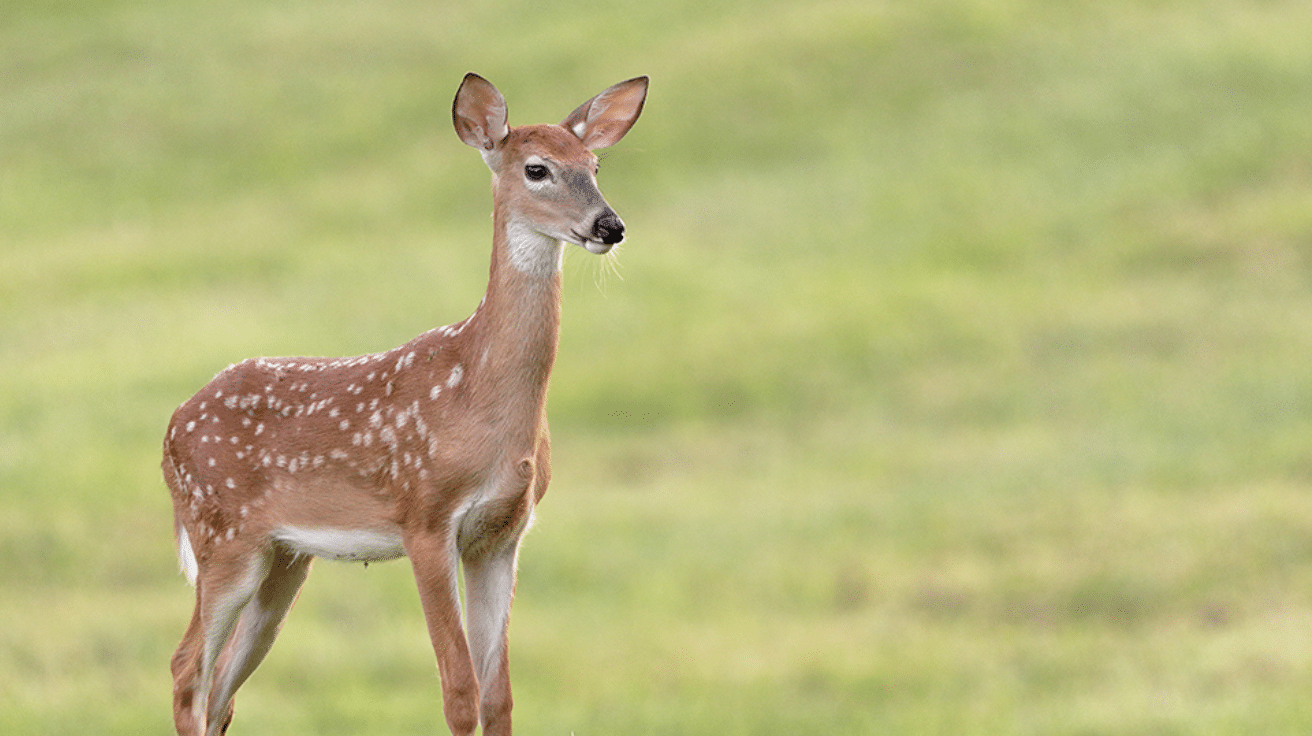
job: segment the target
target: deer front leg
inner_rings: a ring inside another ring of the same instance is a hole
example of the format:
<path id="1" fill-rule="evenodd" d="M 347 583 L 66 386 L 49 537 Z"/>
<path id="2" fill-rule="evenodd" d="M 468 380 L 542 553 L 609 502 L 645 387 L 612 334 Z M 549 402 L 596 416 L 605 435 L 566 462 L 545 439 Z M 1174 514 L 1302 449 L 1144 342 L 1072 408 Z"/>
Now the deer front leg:
<path id="1" fill-rule="evenodd" d="M 458 560 L 451 534 L 426 531 L 408 536 L 405 542 L 405 550 L 411 561 L 429 633 L 436 656 L 441 684 L 446 722 L 453 736 L 472 736 L 479 721 L 479 687 L 461 623 L 459 595 L 456 577 Z"/>
<path id="2" fill-rule="evenodd" d="M 512 695 L 508 667 L 508 630 L 509 614 L 515 586 L 518 540 L 479 560 L 464 559 L 464 569 L 468 607 L 469 642 L 476 668 L 481 691 L 481 711 L 484 736 L 509 736 L 511 732 Z"/>

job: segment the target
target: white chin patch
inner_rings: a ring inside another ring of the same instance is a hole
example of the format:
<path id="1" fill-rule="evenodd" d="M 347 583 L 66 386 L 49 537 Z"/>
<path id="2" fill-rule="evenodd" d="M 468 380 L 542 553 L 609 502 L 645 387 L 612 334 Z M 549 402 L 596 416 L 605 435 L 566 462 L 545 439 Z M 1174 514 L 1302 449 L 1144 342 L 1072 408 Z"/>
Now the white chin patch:
<path id="1" fill-rule="evenodd" d="M 582 245 L 591 253 L 599 255 L 607 253 L 612 249 L 613 245 L 600 242 L 597 241 L 585 240 Z"/>

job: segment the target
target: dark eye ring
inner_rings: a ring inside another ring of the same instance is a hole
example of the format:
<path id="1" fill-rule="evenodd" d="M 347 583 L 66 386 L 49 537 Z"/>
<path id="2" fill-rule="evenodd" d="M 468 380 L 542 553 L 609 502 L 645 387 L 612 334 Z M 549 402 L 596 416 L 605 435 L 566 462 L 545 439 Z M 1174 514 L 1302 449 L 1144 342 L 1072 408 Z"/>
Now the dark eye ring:
<path id="1" fill-rule="evenodd" d="M 538 164 L 529 164 L 525 166 L 525 176 L 531 181 L 544 181 L 549 175 L 549 170 L 546 166 Z"/>

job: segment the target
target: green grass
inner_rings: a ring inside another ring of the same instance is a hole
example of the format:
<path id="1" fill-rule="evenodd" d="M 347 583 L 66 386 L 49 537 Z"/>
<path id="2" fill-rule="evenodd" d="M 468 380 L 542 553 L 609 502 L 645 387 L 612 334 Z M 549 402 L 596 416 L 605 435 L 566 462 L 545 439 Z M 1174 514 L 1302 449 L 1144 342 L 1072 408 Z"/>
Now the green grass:
<path id="1" fill-rule="evenodd" d="M 17 0 L 0 7 L 0 724 L 13 733 L 169 734 L 169 660 L 193 601 L 175 566 L 167 494 L 157 472 L 158 444 L 170 411 L 225 365 L 251 355 L 354 354 L 381 350 L 470 313 L 484 288 L 490 235 L 486 169 L 450 130 L 449 102 L 463 72 L 476 69 L 506 93 L 512 124 L 557 120 L 603 86 L 645 72 L 654 80 L 644 118 L 603 161 L 601 185 L 630 228 L 616 269 L 580 251 L 567 255 L 564 335 L 552 387 L 555 477 L 524 550 L 511 635 L 517 730 L 530 734 L 1297 734 L 1312 724 L 1312 146 L 1312 6 L 1299 2 L 870 2 L 593 3 L 255 2 Z M 271 656 L 238 697 L 234 734 L 442 732 L 437 676 L 407 564 L 318 565 Z"/>

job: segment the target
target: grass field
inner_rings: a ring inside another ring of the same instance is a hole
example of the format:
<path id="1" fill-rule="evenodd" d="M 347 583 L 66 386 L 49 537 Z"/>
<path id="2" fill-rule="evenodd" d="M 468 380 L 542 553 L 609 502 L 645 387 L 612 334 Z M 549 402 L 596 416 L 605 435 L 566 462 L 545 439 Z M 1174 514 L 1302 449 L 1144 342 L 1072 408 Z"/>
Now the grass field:
<path id="1" fill-rule="evenodd" d="M 653 78 L 644 118 L 602 162 L 601 188 L 629 225 L 629 239 L 615 262 L 568 253 L 563 337 L 550 396 L 556 475 L 523 551 L 511 637 L 519 734 L 1300 734 L 1312 732 L 1312 107 L 1312 5 L 1302 1 L 1140 0 L 1076 3 L 1011 0 L 529 3 L 303 0 L 10 0 L 0 7 L 0 732 L 19 734 L 171 734 L 169 660 L 193 601 L 177 569 L 157 450 L 170 411 L 227 364 L 252 355 L 349 355 L 383 350 L 470 313 L 485 287 L 490 235 L 487 169 L 450 129 L 449 102 L 464 71 L 479 71 L 506 94 L 512 124 L 557 120 L 606 85 L 642 73 Z M 364 567 L 319 562 L 272 655 L 238 696 L 233 734 L 441 734 L 439 683 L 407 564 Z"/>

